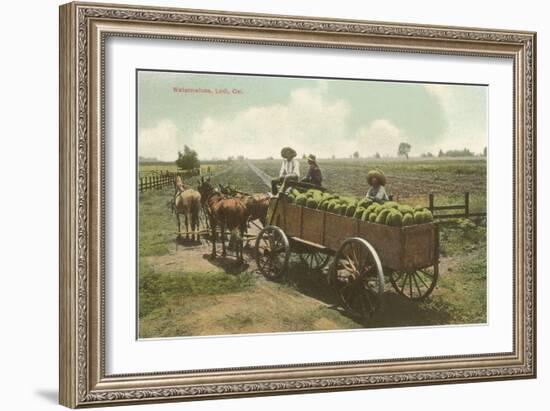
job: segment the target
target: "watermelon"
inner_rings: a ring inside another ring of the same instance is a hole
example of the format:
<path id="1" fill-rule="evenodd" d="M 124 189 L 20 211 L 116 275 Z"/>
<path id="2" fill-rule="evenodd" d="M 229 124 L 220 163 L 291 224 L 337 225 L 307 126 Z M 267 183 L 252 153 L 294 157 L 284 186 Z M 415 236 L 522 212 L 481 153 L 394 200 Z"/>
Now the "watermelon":
<path id="1" fill-rule="evenodd" d="M 296 198 L 295 202 L 297 205 L 304 206 L 306 205 L 307 198 L 305 194 L 299 194 Z"/>
<path id="2" fill-rule="evenodd" d="M 306 205 L 308 208 L 317 209 L 318 205 L 318 201 L 316 199 L 312 198 L 308 198 L 306 201 Z"/>
<path id="3" fill-rule="evenodd" d="M 407 213 L 403 215 L 402 224 L 402 226 L 409 226 L 414 224 L 414 218 L 412 214 L 408 213 Z"/>
<path id="4" fill-rule="evenodd" d="M 376 218 L 375 222 L 379 224 L 384 224 L 386 223 L 386 219 L 388 215 L 391 211 L 389 208 L 384 208 L 384 209 L 380 211 Z"/>
<path id="5" fill-rule="evenodd" d="M 398 211 L 396 210 L 392 210 L 387 216 L 386 220 L 386 224 L 392 226 L 401 226 L 402 224 L 403 215 Z"/>
<path id="6" fill-rule="evenodd" d="M 350 204 L 347 208 L 345 214 L 345 215 L 349 217 L 353 217 L 356 211 L 356 205 L 354 204 Z"/>

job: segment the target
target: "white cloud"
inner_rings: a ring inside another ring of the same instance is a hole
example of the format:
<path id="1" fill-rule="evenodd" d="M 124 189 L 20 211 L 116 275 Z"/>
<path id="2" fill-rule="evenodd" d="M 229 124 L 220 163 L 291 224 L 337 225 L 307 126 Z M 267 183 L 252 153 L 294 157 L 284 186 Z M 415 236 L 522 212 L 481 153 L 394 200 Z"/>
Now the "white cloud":
<path id="1" fill-rule="evenodd" d="M 178 139 L 178 128 L 170 119 L 163 119 L 155 126 L 151 128 L 147 128 L 140 130 L 138 140 L 139 147 L 138 148 L 139 155 L 143 157 L 150 157 L 165 161 L 172 161 L 176 159 L 178 149 L 182 149 Z"/>
<path id="2" fill-rule="evenodd" d="M 398 147 L 401 142 L 406 141 L 401 130 L 389 121 L 385 119 L 378 119 L 366 126 L 360 128 L 357 133 L 357 138 L 358 150 L 361 155 L 371 156 L 378 153 L 382 156 L 397 156 Z"/>
<path id="3" fill-rule="evenodd" d="M 326 85 L 319 83 L 316 88 L 299 88 L 290 93 L 288 103 L 265 106 L 254 106 L 240 112 L 230 119 L 220 119 L 208 118 L 204 119 L 198 131 L 192 137 L 193 143 L 202 158 L 224 158 L 231 155 L 243 155 L 250 158 L 264 158 L 270 156 L 278 156 L 280 148 L 287 145 L 292 146 L 299 153 L 314 153 L 321 157 L 332 155 L 343 156 L 351 154 L 350 144 L 345 142 L 351 107 L 343 100 L 328 98 Z"/>
<path id="4" fill-rule="evenodd" d="M 472 99 L 471 94 L 466 94 L 466 86 L 450 86 L 434 84 L 430 84 L 424 86 L 429 93 L 436 97 L 442 107 L 448 122 L 448 126 L 446 132 L 441 136 L 437 143 L 432 145 L 429 149 L 434 153 L 440 149 L 444 151 L 450 150 L 467 148 L 477 153 L 482 152 L 483 148 L 487 145 L 488 135 L 486 115 L 487 105 L 487 98 L 485 94 L 485 106 L 478 101 Z M 485 113 L 480 112 L 479 110 L 485 110 Z"/>

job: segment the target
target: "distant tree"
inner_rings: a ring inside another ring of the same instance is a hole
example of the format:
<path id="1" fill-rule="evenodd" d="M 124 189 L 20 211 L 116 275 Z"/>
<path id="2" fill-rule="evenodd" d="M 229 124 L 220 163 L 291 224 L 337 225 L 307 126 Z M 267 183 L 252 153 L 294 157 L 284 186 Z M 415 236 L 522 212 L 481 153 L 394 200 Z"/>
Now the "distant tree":
<path id="1" fill-rule="evenodd" d="M 197 152 L 186 145 L 185 144 L 183 154 L 180 150 L 178 153 L 178 159 L 176 160 L 176 164 L 179 169 L 186 170 L 190 170 L 195 169 L 200 167 L 200 163 Z"/>
<path id="2" fill-rule="evenodd" d="M 421 157 L 427 158 L 429 158 L 433 157 L 433 154 L 430 152 L 426 152 L 428 153 L 423 153 L 422 152 Z"/>
<path id="3" fill-rule="evenodd" d="M 333 154 L 332 154 L 331 159 L 335 160 L 334 159 L 337 157 Z"/>
<path id="4" fill-rule="evenodd" d="M 382 158 L 381 157 L 379 153 L 380 152 L 376 152 L 375 154 L 375 158 L 378 159 Z"/>
<path id="5" fill-rule="evenodd" d="M 443 157 L 444 155 L 444 153 L 442 149 L 440 149 L 438 155 L 438 157 Z"/>
<path id="6" fill-rule="evenodd" d="M 244 159 L 245 161 L 245 157 L 243 155 L 239 155 L 238 157 L 237 155 L 237 160 L 243 161 Z"/>
<path id="7" fill-rule="evenodd" d="M 483 156 L 486 157 L 487 157 L 487 147 L 484 147 L 483 152 Z"/>
<path id="8" fill-rule="evenodd" d="M 302 156 L 302 158 L 304 161 L 307 157 L 308 156 L 304 153 Z"/>
<path id="9" fill-rule="evenodd" d="M 403 142 L 399 144 L 398 151 L 398 156 L 400 156 L 402 155 L 406 157 L 407 160 L 409 157 L 409 153 L 411 149 L 411 145 L 409 143 Z"/>
<path id="10" fill-rule="evenodd" d="M 267 160 L 271 160 L 275 159 L 271 156 L 267 157 Z"/>
<path id="11" fill-rule="evenodd" d="M 227 161 L 233 161 L 234 160 L 234 156 L 228 156 Z"/>
<path id="12" fill-rule="evenodd" d="M 353 158 L 358 159 L 360 156 L 358 151 L 355 151 L 353 154 Z"/>

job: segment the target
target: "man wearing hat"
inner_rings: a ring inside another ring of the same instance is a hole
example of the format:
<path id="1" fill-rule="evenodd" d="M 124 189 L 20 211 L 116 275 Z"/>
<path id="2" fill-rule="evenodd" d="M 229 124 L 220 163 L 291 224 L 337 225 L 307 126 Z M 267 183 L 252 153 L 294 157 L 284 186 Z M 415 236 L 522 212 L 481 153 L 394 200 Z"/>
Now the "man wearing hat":
<path id="1" fill-rule="evenodd" d="M 300 177 L 300 167 L 299 162 L 296 158 L 297 154 L 295 150 L 289 147 L 284 147 L 281 151 L 281 157 L 283 158 L 283 162 L 281 166 L 279 177 L 271 180 L 272 192 L 275 196 L 278 191 L 278 184 L 282 183 L 285 181 L 298 181 Z"/>
<path id="2" fill-rule="evenodd" d="M 312 154 L 308 155 L 307 160 L 309 167 L 307 174 L 301 181 L 311 184 L 318 187 L 321 187 L 322 181 L 322 174 L 320 169 L 316 162 L 316 156 Z"/>
<path id="3" fill-rule="evenodd" d="M 367 192 L 366 197 L 374 201 L 379 203 L 383 203 L 389 199 L 384 187 L 386 183 L 386 178 L 382 171 L 374 169 L 368 172 L 367 177 L 367 182 L 370 186 Z"/>

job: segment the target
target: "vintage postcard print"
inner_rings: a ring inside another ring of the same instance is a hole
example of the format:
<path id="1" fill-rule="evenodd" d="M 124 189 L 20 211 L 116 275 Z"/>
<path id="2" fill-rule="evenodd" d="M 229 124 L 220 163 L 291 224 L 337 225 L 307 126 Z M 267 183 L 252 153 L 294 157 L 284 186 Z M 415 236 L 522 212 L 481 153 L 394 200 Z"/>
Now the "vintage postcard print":
<path id="1" fill-rule="evenodd" d="M 138 219 L 138 338 L 148 338 L 285 332 L 487 323 L 486 215 L 487 171 L 487 86 L 482 84 L 448 84 L 350 79 L 140 70 L 136 71 L 137 97 L 137 147 L 136 172 Z"/>

